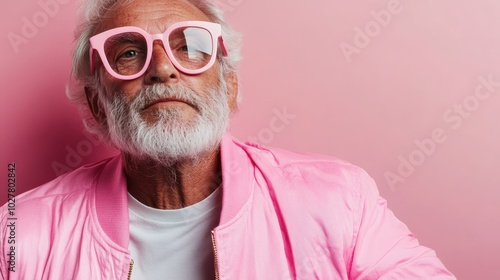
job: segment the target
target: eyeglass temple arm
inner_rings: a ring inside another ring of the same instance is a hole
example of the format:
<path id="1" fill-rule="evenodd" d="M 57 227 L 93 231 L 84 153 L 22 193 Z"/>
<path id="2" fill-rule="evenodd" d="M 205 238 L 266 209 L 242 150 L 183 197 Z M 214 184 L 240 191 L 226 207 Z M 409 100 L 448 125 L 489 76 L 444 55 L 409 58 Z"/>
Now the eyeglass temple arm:
<path id="1" fill-rule="evenodd" d="M 218 41 L 219 39 L 219 45 L 220 45 L 223 56 L 227 56 L 228 54 L 228 53 L 225 47 L 223 38 L 221 37 L 223 36 L 219 36 Z"/>
<path id="2" fill-rule="evenodd" d="M 90 66 L 90 73 L 91 75 L 94 74 L 95 67 L 94 62 L 94 50 L 91 46 L 89 50 Z"/>

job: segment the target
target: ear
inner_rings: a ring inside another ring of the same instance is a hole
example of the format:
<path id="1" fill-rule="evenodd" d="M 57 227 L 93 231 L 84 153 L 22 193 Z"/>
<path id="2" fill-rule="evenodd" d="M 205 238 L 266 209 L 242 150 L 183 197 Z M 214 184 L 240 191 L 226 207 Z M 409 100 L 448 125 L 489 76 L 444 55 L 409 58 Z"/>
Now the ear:
<path id="1" fill-rule="evenodd" d="M 90 110 L 96 121 L 100 124 L 102 124 L 106 122 L 106 116 L 103 109 L 100 107 L 99 98 L 97 92 L 92 88 L 86 86 L 84 88 L 88 105 Z"/>
<path id="2" fill-rule="evenodd" d="M 238 98 L 238 77 L 236 73 L 232 71 L 224 75 L 226 76 L 225 77 L 227 86 L 228 102 L 229 107 L 231 112 L 235 112 L 238 106 L 237 102 Z"/>

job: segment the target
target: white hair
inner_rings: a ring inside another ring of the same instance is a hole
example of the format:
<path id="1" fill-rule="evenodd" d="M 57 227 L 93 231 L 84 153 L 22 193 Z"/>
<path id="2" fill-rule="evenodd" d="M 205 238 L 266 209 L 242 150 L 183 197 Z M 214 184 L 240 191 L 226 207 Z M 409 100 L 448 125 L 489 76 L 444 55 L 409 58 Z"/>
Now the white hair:
<path id="1" fill-rule="evenodd" d="M 92 133 L 97 134 L 101 137 L 106 128 L 95 120 L 88 107 L 84 86 L 94 89 L 96 93 L 100 87 L 100 82 L 97 74 L 92 75 L 90 71 L 89 45 L 89 39 L 94 35 L 95 29 L 100 22 L 107 17 L 108 12 L 128 4 L 134 0 L 82 0 L 77 21 L 77 28 L 75 32 L 75 45 L 73 51 L 73 59 L 72 78 L 70 83 L 67 88 L 66 92 L 68 99 L 75 103 L 79 106 L 84 124 L 88 131 Z M 221 24 L 222 28 L 222 34 L 228 55 L 224 56 L 218 55 L 218 61 L 221 73 L 237 72 L 240 59 L 240 34 L 230 28 L 224 18 L 221 10 L 215 5 L 207 0 L 185 0 L 191 3 L 204 13 L 213 22 Z M 238 94 L 238 103 L 240 100 L 240 94 Z"/>

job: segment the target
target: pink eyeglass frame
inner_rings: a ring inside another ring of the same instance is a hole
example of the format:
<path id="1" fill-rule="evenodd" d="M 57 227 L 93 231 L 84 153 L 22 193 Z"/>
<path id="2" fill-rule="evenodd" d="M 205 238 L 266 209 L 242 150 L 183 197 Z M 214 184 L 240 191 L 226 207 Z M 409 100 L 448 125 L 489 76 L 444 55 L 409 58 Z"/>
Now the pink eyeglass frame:
<path id="1" fill-rule="evenodd" d="M 153 47 L 153 43 L 156 39 L 162 41 L 168 57 L 172 64 L 180 71 L 192 75 L 200 74 L 210 68 L 215 62 L 217 50 L 217 43 L 219 43 L 223 55 L 227 57 L 227 51 L 224 45 L 222 35 L 221 25 L 216 23 L 201 21 L 185 21 L 175 23 L 168 27 L 164 33 L 160 34 L 150 34 L 141 28 L 134 26 L 126 26 L 111 29 L 98 34 L 90 38 L 90 68 L 92 75 L 95 70 L 95 62 L 94 51 L 97 51 L 106 70 L 115 78 L 123 80 L 131 80 L 139 77 L 145 73 L 151 62 Z M 211 60 L 203 67 L 199 69 L 188 69 L 180 65 L 175 58 L 169 45 L 168 38 L 171 32 L 176 29 L 183 27 L 195 27 L 202 28 L 208 31 L 212 38 L 212 49 Z M 107 39 L 115 35 L 126 32 L 136 32 L 140 34 L 146 39 L 147 47 L 147 54 L 145 64 L 142 70 L 135 74 L 131 75 L 121 75 L 115 72 L 110 65 L 106 57 L 104 50 L 104 44 Z"/>

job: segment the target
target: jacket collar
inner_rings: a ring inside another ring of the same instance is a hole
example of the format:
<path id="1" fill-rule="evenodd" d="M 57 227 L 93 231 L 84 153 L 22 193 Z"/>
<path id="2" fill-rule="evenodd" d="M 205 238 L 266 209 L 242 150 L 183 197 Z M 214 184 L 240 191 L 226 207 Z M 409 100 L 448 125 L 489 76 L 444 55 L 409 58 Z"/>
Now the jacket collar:
<path id="1" fill-rule="evenodd" d="M 124 248 L 128 248 L 129 238 L 129 221 L 126 178 L 123 170 L 122 157 L 118 155 L 107 162 L 99 175 L 96 184 L 96 193 L 95 204 L 98 220 L 101 227 L 109 238 L 118 245 Z M 230 222 L 233 218 L 237 216 L 243 206 L 250 197 L 254 179 L 252 175 L 254 166 L 246 152 L 245 145 L 241 143 L 230 135 L 225 135 L 221 142 L 221 159 L 223 184 L 222 182 L 223 191 L 222 208 L 220 220 L 220 225 Z"/>
<path id="2" fill-rule="evenodd" d="M 126 180 L 123 168 L 121 154 L 107 162 L 97 180 L 95 194 L 96 192 L 95 203 L 98 221 L 101 227 L 110 239 L 123 248 L 128 248 L 129 238 L 129 221 Z"/>
<path id="3" fill-rule="evenodd" d="M 230 222 L 240 211 L 246 202 L 249 200 L 255 179 L 252 175 L 253 173 L 254 165 L 249 156 L 246 152 L 245 145 L 229 135 L 226 135 L 223 139 L 221 145 L 222 184 L 223 190 L 222 208 L 220 220 L 220 225 Z"/>

